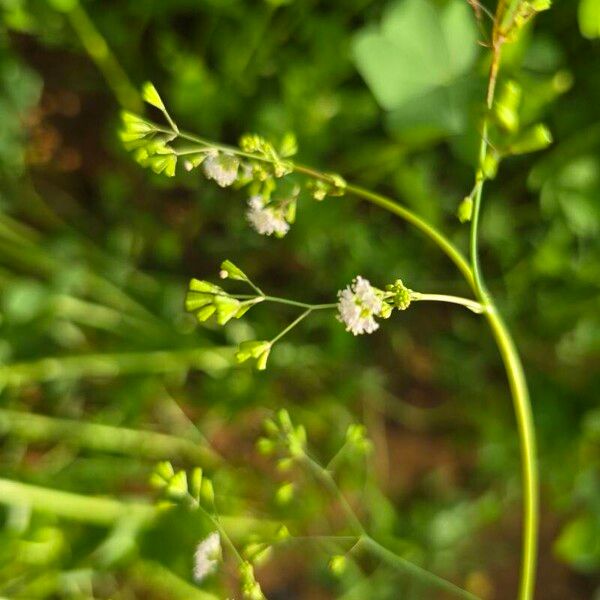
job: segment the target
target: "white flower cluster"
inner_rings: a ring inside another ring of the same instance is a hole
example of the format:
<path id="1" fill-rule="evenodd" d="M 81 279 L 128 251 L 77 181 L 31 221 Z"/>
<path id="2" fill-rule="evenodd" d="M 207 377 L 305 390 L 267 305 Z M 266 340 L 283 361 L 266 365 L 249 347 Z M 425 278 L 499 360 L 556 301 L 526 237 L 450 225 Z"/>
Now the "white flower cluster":
<path id="1" fill-rule="evenodd" d="M 198 544 L 197 548 L 194 555 L 194 567 L 193 571 L 195 582 L 201 582 L 207 576 L 214 572 L 221 558 L 221 551 L 220 536 L 218 532 L 214 531 Z"/>
<path id="2" fill-rule="evenodd" d="M 269 236 L 273 234 L 282 237 L 289 231 L 290 225 L 284 218 L 280 211 L 270 206 L 265 206 L 261 195 L 253 195 L 248 202 L 248 209 L 246 215 L 249 222 L 256 231 L 260 234 Z"/>
<path id="3" fill-rule="evenodd" d="M 224 153 L 219 153 L 214 151 L 205 158 L 203 165 L 205 175 L 208 179 L 212 179 L 221 187 L 226 187 L 232 185 L 237 178 L 239 165 L 239 159 L 232 154 Z"/>
<path id="4" fill-rule="evenodd" d="M 356 335 L 367 333 L 372 333 L 379 328 L 379 324 L 375 321 L 374 317 L 379 315 L 383 307 L 382 299 L 368 281 L 361 276 L 357 276 L 349 286 L 338 292 L 338 319 L 346 325 L 346 331 L 350 332 Z"/>

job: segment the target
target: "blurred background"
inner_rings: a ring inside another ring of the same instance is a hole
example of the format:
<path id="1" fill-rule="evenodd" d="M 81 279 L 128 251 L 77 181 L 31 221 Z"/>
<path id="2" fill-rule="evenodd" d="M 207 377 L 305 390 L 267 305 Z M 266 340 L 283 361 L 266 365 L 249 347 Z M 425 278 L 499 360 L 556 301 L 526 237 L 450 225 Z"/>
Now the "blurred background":
<path id="1" fill-rule="evenodd" d="M 444 229 L 464 249 L 468 230 L 455 218 L 459 202 L 472 188 L 474 151 L 488 62 L 484 47 L 469 43 L 452 69 L 432 42 L 441 35 L 484 41 L 489 24 L 483 10 L 480 25 L 465 1 L 435 2 L 434 18 L 412 28 L 395 9 L 426 0 L 324 2 L 316 0 L 0 0 L 0 596 L 8 598 L 199 599 L 238 597 L 229 571 L 194 587 L 191 574 L 194 545 L 211 529 L 202 519 L 175 510 L 148 526 L 141 509 L 154 499 L 147 481 L 156 460 L 169 460 L 181 467 L 201 466 L 214 478 L 223 513 L 237 517 L 234 535 L 242 544 L 252 540 L 250 517 L 285 523 L 300 536 L 336 532 L 334 509 L 326 493 L 297 475 L 297 494 L 282 507 L 275 490 L 287 478 L 253 448 L 268 410 L 285 406 L 307 428 L 312 452 L 325 463 L 338 451 L 350 422 L 364 422 L 375 447 L 368 461 L 347 462 L 339 481 L 374 533 L 403 556 L 489 600 L 516 597 L 520 544 L 520 470 L 514 418 L 503 368 L 487 327 L 467 311 L 423 303 L 392 319 L 375 335 L 354 339 L 330 316 L 314 316 L 274 348 L 266 373 L 232 365 L 232 347 L 241 340 L 270 338 L 291 320 L 289 309 L 260 307 L 224 328 L 197 324 L 182 308 L 189 277 L 215 279 L 221 261 L 229 257 L 269 293 L 309 302 L 327 302 L 358 273 L 380 286 L 399 277 L 415 290 L 467 294 L 466 286 L 448 260 L 424 237 L 390 215 L 350 197 L 300 201 L 297 222 L 283 240 L 260 237 L 246 225 L 244 193 L 218 189 L 196 172 L 167 179 L 138 168 L 117 137 L 119 109 L 143 110 L 136 88 L 152 79 L 181 127 L 232 144 L 247 130 L 278 140 L 289 130 L 297 133 L 300 160 L 396 198 Z M 547 122 L 556 141 L 547 151 L 506 160 L 484 194 L 482 258 L 488 282 L 515 335 L 528 375 L 538 435 L 542 480 L 538 599 L 600 598 L 600 380 L 599 243 L 600 151 L 599 2 L 558 0 L 505 53 L 501 81 L 513 77 L 523 87 L 522 123 Z M 327 569 L 328 550 L 310 542 L 278 548 L 256 572 L 269 599 L 438 598 L 413 581 L 371 564 L 336 579 Z M 359 39 L 393 20 L 399 31 L 430 49 L 432 69 L 442 70 L 411 97 L 400 88 L 381 95 L 391 70 L 411 69 L 401 55 L 375 65 L 361 59 Z M 451 34 L 443 25 L 444 10 L 461 3 Z"/>

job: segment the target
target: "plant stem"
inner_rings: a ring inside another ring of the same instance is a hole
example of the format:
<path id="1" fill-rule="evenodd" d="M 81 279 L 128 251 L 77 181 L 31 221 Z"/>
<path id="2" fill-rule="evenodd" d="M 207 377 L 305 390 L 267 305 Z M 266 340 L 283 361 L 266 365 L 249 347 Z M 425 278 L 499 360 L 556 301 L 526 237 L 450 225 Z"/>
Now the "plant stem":
<path id="1" fill-rule="evenodd" d="M 460 598 L 468 600 L 478 600 L 476 596 L 446 580 L 443 579 L 394 553 L 369 536 L 364 536 L 362 539 L 363 546 L 375 556 L 397 569 L 413 576 L 424 583 L 444 590 Z"/>
<path id="2" fill-rule="evenodd" d="M 384 209 L 400 217 L 417 228 L 439 246 L 442 251 L 451 259 L 461 272 L 471 287 L 473 286 L 473 276 L 469 264 L 463 255 L 447 237 L 411 210 L 387 197 L 355 185 L 348 184 L 345 189 L 352 194 Z M 331 176 L 316 171 L 301 165 L 294 165 L 294 171 L 319 179 L 333 183 Z"/>
<path id="3" fill-rule="evenodd" d="M 192 367 L 209 372 L 219 372 L 230 367 L 230 361 L 217 349 L 182 349 L 133 353 L 93 354 L 39 359 L 34 361 L 0 366 L 0 386 L 17 387 L 32 383 L 39 383 L 67 379 L 78 379 L 84 377 L 112 377 L 141 373 L 164 374 L 182 372 Z"/>
<path id="4" fill-rule="evenodd" d="M 337 485 L 331 473 L 308 455 L 304 453 L 300 458 L 303 463 L 313 475 L 339 503 L 355 534 L 356 540 L 355 548 L 358 544 L 362 546 L 374 556 L 387 563 L 396 569 L 414 577 L 423 583 L 446 591 L 466 600 L 478 600 L 476 596 L 448 581 L 405 559 L 383 546 L 369 535 L 356 514 Z"/>
<path id="5" fill-rule="evenodd" d="M 274 338 L 270 340 L 270 344 L 273 344 L 279 340 L 303 320 L 313 311 L 312 307 L 305 311 L 278 334 Z"/>
<path id="6" fill-rule="evenodd" d="M 54 441 L 99 451 L 126 454 L 155 460 L 164 459 L 182 459 L 206 468 L 213 468 L 223 461 L 219 455 L 207 445 L 202 445 L 183 438 L 157 432 L 118 427 L 45 416 L 19 411 L 0 409 L 0 435 L 10 435 L 32 442 L 41 442 Z"/>
<path id="7" fill-rule="evenodd" d="M 19 506 L 27 505 L 36 510 L 47 512 L 69 519 L 97 525 L 110 526 L 124 518 L 133 517 L 149 521 L 157 514 L 157 510 L 151 505 L 141 503 L 125 502 L 111 498 L 86 496 L 27 484 L 6 479 L 0 479 L 0 503 Z"/>
<path id="8" fill-rule="evenodd" d="M 465 298 L 451 295 L 441 294 L 430 294 L 415 292 L 411 292 L 411 299 L 415 301 L 437 301 L 461 305 L 478 314 L 485 312 L 485 308 L 481 303 Z"/>
<path id="9" fill-rule="evenodd" d="M 493 33 L 492 56 L 486 98 L 486 114 L 483 121 L 472 216 L 470 238 L 470 254 L 476 298 L 486 307 L 485 314 L 504 362 L 512 397 L 520 444 L 523 496 L 523 528 L 520 581 L 518 600 L 531 600 L 534 595 L 537 554 L 537 542 L 539 515 L 538 489 L 539 485 L 535 432 L 531 407 L 525 376 L 520 358 L 511 336 L 496 308 L 491 295 L 486 288 L 479 264 L 478 247 L 479 220 L 484 182 L 484 165 L 487 155 L 489 114 L 493 107 L 496 85 L 501 59 L 501 53 L 504 37 L 500 30 L 500 21 L 503 16 L 505 8 L 505 0 L 500 0 L 497 7 Z M 517 3 L 512 1 L 511 6 Z"/>
<path id="10" fill-rule="evenodd" d="M 113 54 L 105 40 L 100 33 L 79 2 L 76 2 L 71 10 L 67 11 L 67 17 L 85 49 L 102 73 L 117 99 L 122 106 L 134 111 L 140 111 L 142 107 L 141 98 L 137 90 L 131 83 L 127 75 Z"/>

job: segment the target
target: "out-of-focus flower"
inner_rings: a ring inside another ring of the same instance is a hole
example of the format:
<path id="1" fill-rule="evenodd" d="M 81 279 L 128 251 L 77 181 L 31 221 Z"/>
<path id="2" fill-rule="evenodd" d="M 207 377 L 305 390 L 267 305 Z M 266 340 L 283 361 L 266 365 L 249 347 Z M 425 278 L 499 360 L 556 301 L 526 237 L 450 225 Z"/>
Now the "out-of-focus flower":
<path id="1" fill-rule="evenodd" d="M 198 544 L 194 556 L 194 567 L 193 571 L 195 582 L 201 582 L 207 576 L 215 571 L 220 560 L 222 553 L 219 533 L 214 531 Z"/>
<path id="2" fill-rule="evenodd" d="M 282 211 L 270 206 L 265 206 L 261 196 L 255 195 L 249 199 L 248 204 L 247 219 L 252 226 L 259 234 L 269 236 L 273 234 L 279 237 L 283 237 L 289 230 L 290 226 L 283 216 Z"/>
<path id="3" fill-rule="evenodd" d="M 240 161 L 237 157 L 232 154 L 215 152 L 207 156 L 203 163 L 204 173 L 208 179 L 213 179 L 219 186 L 224 187 L 232 185 L 237 178 Z"/>

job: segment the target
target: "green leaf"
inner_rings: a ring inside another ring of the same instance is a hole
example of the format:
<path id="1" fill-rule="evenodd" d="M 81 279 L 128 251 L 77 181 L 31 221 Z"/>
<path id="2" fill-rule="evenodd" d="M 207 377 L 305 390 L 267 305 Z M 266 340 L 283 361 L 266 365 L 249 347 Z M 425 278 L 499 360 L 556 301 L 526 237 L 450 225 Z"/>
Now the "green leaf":
<path id="1" fill-rule="evenodd" d="M 587 515 L 577 518 L 566 525 L 560 534 L 555 544 L 554 549 L 559 558 L 575 569 L 584 572 L 592 572 L 600 566 L 600 523 L 597 518 Z"/>
<path id="2" fill-rule="evenodd" d="M 429 0 L 405 0 L 396 3 L 386 12 L 380 27 L 369 27 L 359 33 L 354 40 L 353 49 L 357 67 L 382 107 L 388 110 L 397 109 L 409 101 L 419 98 L 426 102 L 429 94 L 439 93 L 440 88 L 448 88 L 471 67 L 477 55 L 477 32 L 473 17 L 466 2 L 453 0 L 440 10 Z M 437 104 L 442 104 L 438 98 Z"/>
<path id="3" fill-rule="evenodd" d="M 585 38 L 592 39 L 600 37 L 600 0 L 580 0 L 578 11 L 578 19 L 580 32 Z"/>

